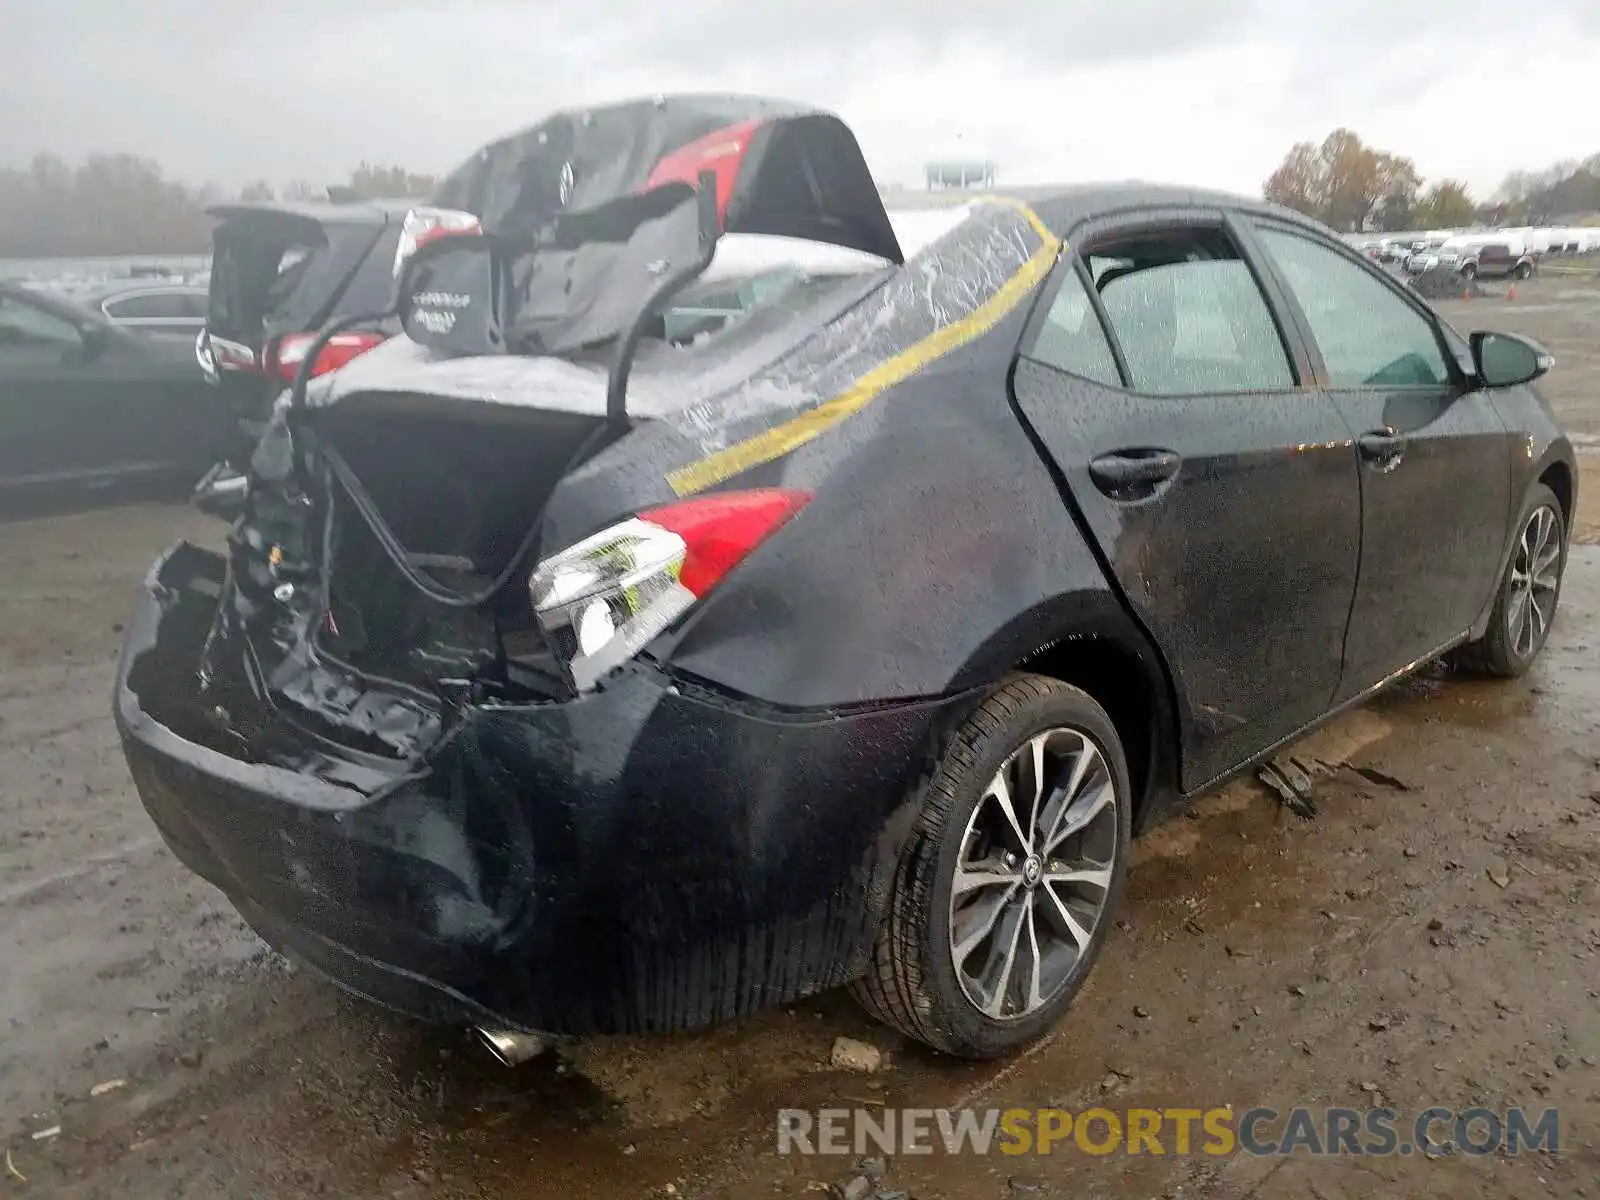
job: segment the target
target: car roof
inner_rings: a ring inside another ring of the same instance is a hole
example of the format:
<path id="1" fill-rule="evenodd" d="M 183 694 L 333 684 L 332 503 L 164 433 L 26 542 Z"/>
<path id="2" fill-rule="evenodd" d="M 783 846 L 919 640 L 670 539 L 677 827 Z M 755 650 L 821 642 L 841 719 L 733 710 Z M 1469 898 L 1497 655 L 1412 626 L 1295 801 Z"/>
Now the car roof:
<path id="1" fill-rule="evenodd" d="M 209 292 L 207 287 L 195 284 L 146 282 L 134 280 L 123 280 L 94 287 L 82 293 L 83 299 L 94 304 L 101 304 L 126 295 L 182 294 L 208 296 Z"/>
<path id="2" fill-rule="evenodd" d="M 1284 206 L 1242 194 L 1188 186 L 1132 180 L 1062 184 L 1047 184 L 933 191 L 885 189 L 884 200 L 891 212 L 964 204 L 990 197 L 1018 201 L 1029 205 L 1053 231 L 1064 236 L 1085 220 L 1141 209 L 1178 208 L 1225 208 L 1275 217 L 1327 235 L 1334 233 L 1326 226 Z"/>

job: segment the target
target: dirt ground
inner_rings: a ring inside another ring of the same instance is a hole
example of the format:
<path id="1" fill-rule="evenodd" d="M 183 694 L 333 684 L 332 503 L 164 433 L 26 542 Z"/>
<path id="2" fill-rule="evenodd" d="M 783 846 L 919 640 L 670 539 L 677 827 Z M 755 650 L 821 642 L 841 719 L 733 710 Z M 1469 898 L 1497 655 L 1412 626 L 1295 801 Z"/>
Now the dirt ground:
<path id="1" fill-rule="evenodd" d="M 0 1145 L 0 1195 L 155 1200 L 159 1197 L 709 1197 L 803 1196 L 860 1176 L 853 1159 L 779 1156 L 774 1127 L 779 1107 L 1063 1107 L 1391 1105 L 1406 1119 L 1431 1106 L 1559 1109 L 1562 1152 L 1523 1156 L 1206 1158 L 1194 1156 L 893 1157 L 883 1178 L 839 1194 L 943 1200 L 1018 1197 L 1600 1197 L 1600 540 L 1600 287 L 1549 279 L 1519 286 L 1515 300 L 1480 299 L 1443 306 L 1461 329 L 1492 325 L 1536 336 L 1559 358 L 1548 391 L 1587 453 L 1580 530 L 1553 640 L 1530 678 L 1503 686 L 1426 676 L 1320 732 L 1301 752 L 1326 763 L 1315 820 L 1292 817 L 1255 782 L 1236 784 L 1151 833 L 1137 848 L 1128 910 L 1090 984 L 1056 1035 L 1005 1066 L 954 1066 L 885 1033 L 835 994 L 698 1037 L 600 1040 L 507 1072 L 455 1032 L 418 1028 L 345 1000 L 267 952 L 211 888 L 189 876 L 160 845 L 128 783 L 107 710 L 120 626 L 150 558 L 175 537 L 216 538 L 212 523 L 177 506 L 128 507 L 0 525 Z M 871 1041 L 888 1056 L 878 1074 L 844 1074 L 828 1065 L 838 1035 Z"/>
<path id="2" fill-rule="evenodd" d="M 1516 285 L 1513 298 L 1504 298 L 1510 289 L 1506 283 L 1480 285 L 1489 295 L 1483 298 L 1440 303 L 1435 306 L 1461 332 L 1489 328 L 1521 334 L 1541 342 L 1556 358 L 1556 368 L 1542 385 L 1580 452 L 1582 502 L 1574 539 L 1594 544 L 1600 537 L 1600 275 L 1550 275 Z"/>

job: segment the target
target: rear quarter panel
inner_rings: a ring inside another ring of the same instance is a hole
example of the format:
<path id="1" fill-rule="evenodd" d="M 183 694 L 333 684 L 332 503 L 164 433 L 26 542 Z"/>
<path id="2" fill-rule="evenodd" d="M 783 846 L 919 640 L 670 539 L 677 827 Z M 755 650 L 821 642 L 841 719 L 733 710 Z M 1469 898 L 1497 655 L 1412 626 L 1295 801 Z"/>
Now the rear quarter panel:
<path id="1" fill-rule="evenodd" d="M 740 485 L 812 487 L 816 498 L 793 523 L 751 556 L 708 597 L 670 652 L 673 666 L 738 692 L 780 705 L 826 706 L 927 696 L 979 681 L 1035 648 L 1026 615 L 1073 595 L 1092 606 L 1110 597 L 1098 564 L 1085 546 L 1049 472 L 1006 402 L 1005 375 L 1020 322 L 1006 324 L 977 349 L 959 354 L 892 391 L 822 440 L 740 480 Z M 993 649 L 985 653 L 997 636 L 1017 644 Z"/>

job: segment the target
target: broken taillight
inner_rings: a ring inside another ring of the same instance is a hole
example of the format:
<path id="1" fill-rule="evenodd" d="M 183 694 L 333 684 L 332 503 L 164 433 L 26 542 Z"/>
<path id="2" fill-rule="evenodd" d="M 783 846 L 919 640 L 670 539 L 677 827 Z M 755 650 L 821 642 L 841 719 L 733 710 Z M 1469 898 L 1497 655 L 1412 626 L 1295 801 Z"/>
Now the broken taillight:
<path id="1" fill-rule="evenodd" d="M 334 335 L 319 353 L 311 371 L 311 377 L 315 378 L 341 368 L 354 359 L 386 341 L 386 335 L 373 331 L 350 331 Z M 287 382 L 293 383 L 311 345 L 319 335 L 313 331 L 283 335 L 278 339 L 270 358 L 273 371 Z"/>
<path id="2" fill-rule="evenodd" d="M 481 234 L 482 230 L 478 217 L 465 211 L 428 207 L 417 207 L 408 211 L 403 223 L 393 266 L 394 277 L 398 279 L 405 263 L 420 247 L 440 237 Z"/>
<path id="3" fill-rule="evenodd" d="M 530 580 L 530 591 L 539 624 L 553 653 L 569 671 L 578 690 L 587 690 L 603 675 L 628 660 L 705 595 L 743 559 L 809 503 L 811 492 L 786 489 L 762 489 L 719 494 L 649 510 L 591 536 L 541 562 Z"/>

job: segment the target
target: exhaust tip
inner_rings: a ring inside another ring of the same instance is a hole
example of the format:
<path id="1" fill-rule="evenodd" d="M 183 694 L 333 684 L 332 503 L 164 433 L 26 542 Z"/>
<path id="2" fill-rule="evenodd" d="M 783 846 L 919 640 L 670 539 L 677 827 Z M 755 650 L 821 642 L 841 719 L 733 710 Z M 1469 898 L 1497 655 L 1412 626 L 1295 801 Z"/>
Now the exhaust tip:
<path id="1" fill-rule="evenodd" d="M 474 1027 L 474 1033 L 478 1039 L 503 1066 L 514 1067 L 538 1055 L 548 1047 L 545 1039 L 539 1035 L 509 1030 L 480 1027 Z"/>

